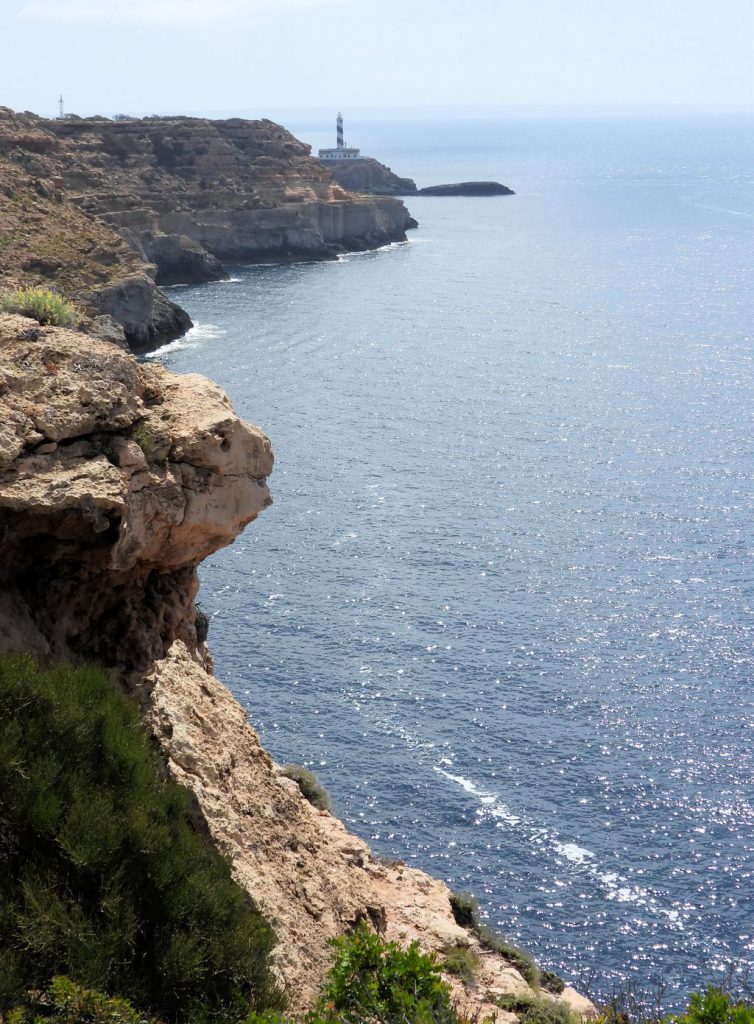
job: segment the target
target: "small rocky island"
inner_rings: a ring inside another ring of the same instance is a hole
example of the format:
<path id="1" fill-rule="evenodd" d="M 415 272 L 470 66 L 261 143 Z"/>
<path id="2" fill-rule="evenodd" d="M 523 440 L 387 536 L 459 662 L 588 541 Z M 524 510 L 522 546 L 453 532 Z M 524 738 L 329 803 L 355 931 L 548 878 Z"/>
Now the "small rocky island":
<path id="1" fill-rule="evenodd" d="M 336 146 L 332 148 L 320 148 L 317 157 L 327 168 L 335 181 L 350 192 L 380 196 L 487 196 L 515 195 L 513 190 L 495 181 L 477 181 L 437 185 L 418 189 L 413 179 L 397 175 L 387 166 L 374 158 L 362 156 L 360 149 L 345 145 L 342 114 L 338 113 L 336 121 Z"/>
<path id="2" fill-rule="evenodd" d="M 440 197 L 453 196 L 466 196 L 470 197 L 489 196 L 512 195 L 516 193 L 506 186 L 494 181 L 475 181 L 452 184 L 446 184 L 426 187 L 418 190 L 416 194 L 422 196 L 436 196 Z"/>

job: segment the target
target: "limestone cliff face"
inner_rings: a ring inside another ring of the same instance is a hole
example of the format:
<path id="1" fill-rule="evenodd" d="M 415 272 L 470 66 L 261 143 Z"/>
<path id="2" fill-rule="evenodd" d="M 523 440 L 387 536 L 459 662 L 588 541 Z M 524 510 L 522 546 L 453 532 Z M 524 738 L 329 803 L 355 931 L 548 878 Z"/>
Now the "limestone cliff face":
<path id="1" fill-rule="evenodd" d="M 59 157 L 56 140 L 39 126 L 39 118 L 24 119 L 0 107 L 0 292 L 27 285 L 52 286 L 66 295 L 92 317 L 110 316 L 119 326 L 108 336 L 130 342 L 136 348 L 148 348 L 184 333 L 192 324 L 187 314 L 158 290 L 154 282 L 155 270 L 115 230 L 79 209 L 65 190 L 56 169 Z M 96 332 L 98 327 L 92 322 L 91 329 Z"/>
<path id="2" fill-rule="evenodd" d="M 180 637 L 197 649 L 193 600 L 197 588 L 196 565 L 211 552 L 228 543 L 271 501 L 266 481 L 273 464 L 268 438 L 235 418 L 226 395 L 208 381 L 195 376 L 176 377 L 155 366 L 137 364 L 134 358 L 109 343 L 60 329 L 44 329 L 21 317 L 0 316 L 0 611 L 6 627 L 4 642 L 48 656 L 93 658 L 136 680 Z"/>
<path id="3" fill-rule="evenodd" d="M 158 267 L 158 283 L 217 278 L 217 260 L 227 262 L 301 257 L 326 258 L 339 251 L 370 248 L 403 239 L 410 217 L 398 200 L 376 202 L 364 196 L 352 196 L 337 187 L 319 161 L 309 156 L 309 147 L 269 120 L 216 120 L 176 117 L 110 121 L 95 118 L 45 122 L 45 127 L 73 159 L 62 176 L 78 206 L 124 232 Z M 203 265 L 198 258 L 200 249 L 211 257 Z"/>
<path id="4" fill-rule="evenodd" d="M 222 263 L 334 258 L 340 252 L 374 248 L 406 238 L 405 228 L 415 225 L 402 202 L 395 198 L 352 195 L 336 184 L 321 163 L 309 155 L 309 148 L 272 121 L 210 120 L 178 117 L 115 120 L 104 118 L 49 120 L 0 108 L 0 284 L 55 284 L 93 314 L 108 314 L 123 326 L 127 340 L 137 352 L 178 336 L 191 325 L 188 316 L 158 290 L 158 285 L 216 280 L 228 276 Z"/>
<path id="5" fill-rule="evenodd" d="M 295 1008 L 309 1005 L 330 963 L 327 941 L 362 919 L 387 937 L 406 943 L 416 938 L 428 952 L 454 944 L 477 946 L 476 938 L 454 922 L 446 885 L 400 863 L 385 866 L 334 817 L 311 807 L 264 751 L 242 708 L 214 676 L 195 614 L 196 565 L 211 552 L 228 543 L 271 502 L 266 482 L 274 461 L 266 435 L 235 417 L 225 393 L 199 375 L 176 376 L 156 366 L 144 365 L 112 345 L 64 329 L 44 329 L 22 317 L 0 317 L 0 650 L 29 650 L 41 657 L 90 658 L 108 666 L 128 689 L 137 694 L 173 777 L 192 788 L 215 842 L 232 856 L 235 874 L 273 924 L 277 933 L 276 968 Z M 489 1010 L 489 993 L 527 991 L 526 982 L 502 957 L 482 952 L 478 986 L 469 992 L 450 979 L 463 1003 Z M 561 998 L 585 1012 L 591 1006 L 568 988 Z"/>

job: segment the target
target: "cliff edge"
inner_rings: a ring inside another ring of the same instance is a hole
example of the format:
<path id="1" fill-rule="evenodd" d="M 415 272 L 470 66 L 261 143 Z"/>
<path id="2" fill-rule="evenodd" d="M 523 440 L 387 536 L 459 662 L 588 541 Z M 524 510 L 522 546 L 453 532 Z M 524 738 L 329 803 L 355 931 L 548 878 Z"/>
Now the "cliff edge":
<path id="1" fill-rule="evenodd" d="M 406 239 L 405 230 L 414 224 L 402 202 L 397 198 L 353 195 L 334 182 L 327 170 L 286 129 L 267 120 L 214 120 L 178 117 L 109 120 L 105 117 L 49 119 L 0 107 L 0 286 L 52 285 L 77 302 L 91 316 L 106 315 L 121 325 L 130 346 L 139 352 L 180 336 L 192 322 L 157 286 L 227 278 L 223 263 L 333 259 L 341 252 L 366 250 Z"/>
<path id="2" fill-rule="evenodd" d="M 276 929 L 275 967 L 295 1009 L 310 1005 L 331 961 L 328 940 L 363 920 L 385 937 L 407 943 L 416 938 L 427 952 L 461 944 L 479 952 L 480 968 L 475 986 L 466 989 L 456 977 L 447 976 L 468 1011 L 493 1012 L 492 995 L 530 993 L 529 985 L 505 957 L 480 949 L 477 935 L 456 923 L 445 884 L 398 862 L 387 866 L 328 812 L 314 810 L 261 746 L 241 707 L 215 677 L 195 603 L 198 563 L 229 542 L 271 502 L 267 481 L 274 461 L 268 437 L 236 417 L 224 392 L 199 375 L 177 376 L 157 366 L 142 364 L 115 346 L 62 328 L 46 328 L 19 316 L 0 316 L 0 639 L 1 651 L 28 650 L 43 659 L 94 660 L 110 669 L 128 691 L 136 694 L 173 777 L 191 787 L 214 841 L 233 858 L 234 874 Z M 568 987 L 560 996 L 541 994 L 588 1015 L 592 1005 Z M 499 1021 L 514 1017 L 497 1009 Z"/>

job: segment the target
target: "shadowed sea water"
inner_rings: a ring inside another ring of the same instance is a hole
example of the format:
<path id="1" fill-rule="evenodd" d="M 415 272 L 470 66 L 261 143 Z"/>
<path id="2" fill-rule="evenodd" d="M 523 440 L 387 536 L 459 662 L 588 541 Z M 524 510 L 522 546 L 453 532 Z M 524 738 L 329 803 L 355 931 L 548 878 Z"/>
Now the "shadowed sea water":
<path id="1" fill-rule="evenodd" d="M 515 198 L 409 200 L 421 226 L 408 244 L 327 264 L 233 268 L 232 282 L 174 290 L 198 325 L 186 338 L 155 355 L 174 370 L 203 372 L 227 388 L 238 412 L 270 433 L 276 453 L 272 506 L 237 542 L 203 566 L 201 602 L 209 614 L 217 673 L 242 700 L 273 756 L 315 768 L 341 816 L 381 854 L 401 857 L 478 896 L 489 920 L 571 981 L 593 968 L 603 995 L 615 980 L 665 973 L 672 1005 L 729 964 L 754 967 L 754 765 L 752 315 L 750 271 L 754 247 L 751 118 L 683 117 L 354 124 L 350 138 L 420 184 L 493 177 L 516 189 Z M 317 146 L 327 141 L 304 124 L 289 126 Z"/>

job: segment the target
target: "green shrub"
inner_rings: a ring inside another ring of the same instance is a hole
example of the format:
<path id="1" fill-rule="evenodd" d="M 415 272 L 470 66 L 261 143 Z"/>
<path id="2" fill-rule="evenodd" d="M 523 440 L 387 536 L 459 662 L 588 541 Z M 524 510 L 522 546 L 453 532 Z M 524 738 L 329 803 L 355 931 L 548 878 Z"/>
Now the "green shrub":
<path id="1" fill-rule="evenodd" d="M 75 323 L 78 317 L 77 310 L 73 304 L 51 290 L 40 287 L 28 287 L 18 289 L 3 296 L 0 303 L 4 311 L 21 314 L 36 320 L 42 325 L 63 326 L 69 326 Z"/>
<path id="2" fill-rule="evenodd" d="M 445 970 L 456 976 L 467 985 L 472 985 L 475 981 L 479 965 L 478 956 L 467 946 L 456 945 L 446 948 L 443 952 Z"/>
<path id="3" fill-rule="evenodd" d="M 540 971 L 534 959 L 525 951 L 510 943 L 502 934 L 491 928 L 482 925 L 476 930 L 482 948 L 495 952 L 511 963 L 532 987 L 538 988 L 540 983 Z"/>
<path id="4" fill-rule="evenodd" d="M 7 1018 L 8 1024 L 35 1024 L 42 1021 L 52 1024 L 159 1024 L 159 1022 L 136 1011 L 128 1001 L 115 997 L 109 997 L 100 992 L 82 987 L 64 977 L 55 977 L 44 996 L 35 1000 L 35 1008 L 18 1008 L 10 1012 Z M 42 1011 L 39 1016 L 36 1012 L 37 1008 Z"/>
<path id="5" fill-rule="evenodd" d="M 472 895 L 461 892 L 452 892 L 450 896 L 450 902 L 452 913 L 457 924 L 461 927 L 476 931 L 479 927 L 480 923 L 479 918 L 479 905 L 477 899 Z"/>
<path id="6" fill-rule="evenodd" d="M 734 1001 L 729 994 L 714 986 L 708 985 L 704 993 L 695 992 L 691 994 L 688 1008 L 685 1014 L 669 1018 L 670 1024 L 754 1024 L 754 1006 Z"/>
<path id="7" fill-rule="evenodd" d="M 300 765 L 289 764 L 284 766 L 282 774 L 297 783 L 302 794 L 316 809 L 329 811 L 332 807 L 329 795 L 314 773 Z"/>
<path id="8" fill-rule="evenodd" d="M 378 1021 L 385 1024 L 459 1024 L 459 1018 L 451 1003 L 449 990 L 442 980 L 439 966 L 434 957 L 420 952 L 418 942 L 413 942 L 405 951 L 395 942 L 385 943 L 361 924 L 352 934 L 334 940 L 336 959 L 323 990 L 317 1011 L 326 1024 L 347 1021 Z"/>
<path id="9" fill-rule="evenodd" d="M 520 1024 L 579 1024 L 579 1019 L 567 1005 L 539 997 L 533 995 L 508 995 L 498 996 L 495 1002 L 504 1010 L 515 1013 L 519 1020 Z"/>
<path id="10" fill-rule="evenodd" d="M 473 895 L 460 892 L 452 892 L 450 898 L 451 907 L 456 924 L 474 932 L 478 938 L 482 948 L 498 954 L 511 963 L 532 987 L 538 988 L 540 984 L 540 971 L 534 959 L 527 953 L 509 942 L 502 934 L 491 928 L 480 923 L 478 902 Z M 556 992 L 562 991 L 565 986 L 552 972 L 548 972 L 554 983 L 561 982 L 561 987 L 550 989 Z"/>
<path id="11" fill-rule="evenodd" d="M 170 1021 L 201 1024 L 208 1020 L 237 1021 L 251 1010 L 282 1005 L 268 966 L 274 935 L 247 896 L 231 879 L 230 865 L 191 823 L 192 794 L 185 788 L 163 781 L 164 766 L 150 747 L 136 710 L 101 670 L 58 666 L 42 672 L 29 657 L 0 658 L 0 1013 L 22 1001 L 27 990 L 45 989 L 54 975 L 67 975 L 79 985 L 128 998 L 136 1007 Z"/>
<path id="12" fill-rule="evenodd" d="M 539 971 L 539 979 L 540 987 L 551 993 L 558 995 L 564 991 L 566 984 L 562 978 L 554 972 L 540 968 Z"/>
<path id="13" fill-rule="evenodd" d="M 648 986 L 642 987 L 630 980 L 614 990 L 607 1004 L 599 1005 L 600 1014 L 594 1024 L 754 1024 L 754 1006 L 731 993 L 728 989 L 708 984 L 704 992 L 695 992 L 690 995 L 688 1008 L 685 1013 L 668 1016 L 662 1007 L 667 983 L 662 975 L 655 975 L 650 981 Z M 724 984 L 733 986 L 736 980 L 735 972 L 731 971 Z M 751 995 L 744 975 L 742 991 Z"/>

